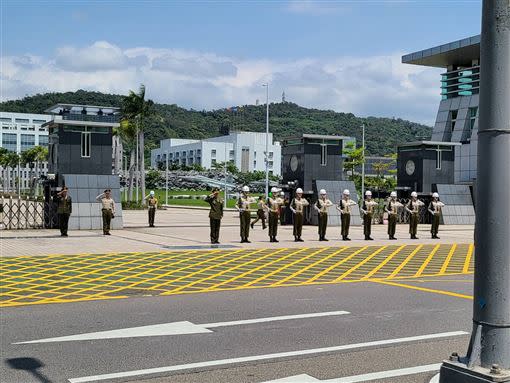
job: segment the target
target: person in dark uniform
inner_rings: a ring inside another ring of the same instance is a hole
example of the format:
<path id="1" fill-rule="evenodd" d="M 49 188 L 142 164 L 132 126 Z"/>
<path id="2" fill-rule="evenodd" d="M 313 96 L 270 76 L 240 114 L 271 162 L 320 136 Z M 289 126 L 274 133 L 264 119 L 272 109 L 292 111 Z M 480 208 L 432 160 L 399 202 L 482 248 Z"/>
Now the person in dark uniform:
<path id="1" fill-rule="evenodd" d="M 237 208 L 240 214 L 240 229 L 241 243 L 250 243 L 249 239 L 249 234 L 251 215 L 251 204 L 255 203 L 254 198 L 250 197 L 248 192 L 250 191 L 248 186 L 242 186 L 242 192 L 236 204 L 236 208 Z"/>
<path id="2" fill-rule="evenodd" d="M 417 198 L 418 196 L 414 190 L 411 194 L 411 198 L 406 206 L 406 210 L 410 213 L 409 228 L 410 239 L 419 239 L 416 237 L 417 231 L 417 227 L 419 220 L 419 213 L 421 206 L 424 206 L 424 203 Z"/>
<path id="3" fill-rule="evenodd" d="M 279 197 L 277 188 L 273 187 L 269 196 L 267 205 L 268 211 L 268 222 L 269 228 L 268 233 L 270 238 L 270 242 L 280 242 L 276 238 L 277 234 L 278 224 L 278 220 L 280 212 L 281 207 L 284 203 L 283 199 Z"/>
<path id="4" fill-rule="evenodd" d="M 263 231 L 266 227 L 266 213 L 267 207 L 263 196 L 259 196 L 259 198 L 257 202 L 257 216 L 255 220 L 251 222 L 251 228 L 254 229 L 254 225 L 260 220 L 262 221 L 262 225 Z"/>
<path id="5" fill-rule="evenodd" d="M 210 236 L 211 244 L 219 244 L 219 234 L 221 222 L 223 215 L 223 205 L 224 201 L 219 197 L 219 188 L 214 188 L 209 196 L 207 196 L 205 200 L 210 206 L 209 219 L 210 217 Z"/>
<path id="6" fill-rule="evenodd" d="M 437 236 L 439 227 L 442 207 L 445 207 L 444 203 L 439 200 L 439 195 L 436 191 L 432 196 L 432 200 L 429 205 L 428 210 L 432 214 L 431 235 L 432 239 L 441 239 Z"/>
<path id="7" fill-rule="evenodd" d="M 365 240 L 373 240 L 370 235 L 371 235 L 371 229 L 374 210 L 378 203 L 372 200 L 372 195 L 371 191 L 365 191 L 365 198 L 362 205 L 361 209 L 360 209 L 363 214 L 363 220 L 364 232 Z"/>
<path id="8" fill-rule="evenodd" d="M 282 191 L 280 193 L 280 200 L 281 198 L 283 202 L 280 206 L 279 216 L 280 220 L 280 224 L 283 225 L 285 224 L 285 214 L 286 210 L 285 210 L 289 204 L 289 201 L 287 197 L 286 199 L 285 193 L 286 192 Z"/>
<path id="9" fill-rule="evenodd" d="M 390 240 L 396 240 L 395 236 L 396 228 L 398 213 L 398 209 L 404 205 L 397 201 L 397 194 L 394 190 L 390 194 L 390 198 L 385 208 L 386 213 L 387 211 L 388 217 L 388 235 Z"/>
<path id="10" fill-rule="evenodd" d="M 96 200 L 100 202 L 101 206 L 103 225 L 103 235 L 110 235 L 111 225 L 111 221 L 115 215 L 115 203 L 111 195 L 111 189 L 105 189 L 104 192 L 96 197 Z"/>
<path id="11" fill-rule="evenodd" d="M 54 198 L 54 202 L 57 203 L 57 211 L 61 236 L 67 237 L 68 227 L 69 218 L 72 213 L 72 200 L 68 193 L 68 189 L 65 185 L 60 192 L 56 194 Z"/>
<path id="12" fill-rule="evenodd" d="M 289 207 L 294 215 L 294 221 L 293 234 L 296 242 L 304 242 L 301 238 L 304 214 L 304 209 L 310 204 L 306 199 L 302 197 L 304 191 L 300 188 L 297 188 L 295 197 L 292 201 Z"/>
<path id="13" fill-rule="evenodd" d="M 156 197 L 155 198 L 155 193 L 154 191 L 150 191 L 149 195 L 146 196 L 145 199 L 147 201 L 148 213 L 148 217 L 149 227 L 154 227 L 155 214 L 157 209 L 158 201 Z"/>
<path id="14" fill-rule="evenodd" d="M 341 216 L 341 230 L 342 240 L 346 241 L 350 241 L 350 238 L 348 237 L 349 233 L 351 214 L 351 207 L 357 203 L 350 199 L 350 192 L 347 188 L 343 192 L 343 197 L 340 201 L 336 207 L 339 212 L 340 212 Z"/>
<path id="15" fill-rule="evenodd" d="M 327 197 L 326 189 L 321 189 L 319 192 L 319 198 L 315 204 L 314 207 L 318 214 L 318 229 L 319 241 L 329 241 L 325 237 L 327 228 L 328 220 L 328 208 L 334 205 Z"/>

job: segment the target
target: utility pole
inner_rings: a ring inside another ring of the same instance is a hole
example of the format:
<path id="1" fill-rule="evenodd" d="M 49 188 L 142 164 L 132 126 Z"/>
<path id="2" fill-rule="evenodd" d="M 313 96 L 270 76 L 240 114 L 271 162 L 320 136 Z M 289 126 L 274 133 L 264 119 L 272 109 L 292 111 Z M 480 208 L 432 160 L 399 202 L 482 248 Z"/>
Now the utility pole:
<path id="1" fill-rule="evenodd" d="M 477 177 L 476 184 L 477 201 L 488 200 L 484 206 L 477 206 L 475 230 L 475 258 L 473 330 L 467 357 L 459 358 L 454 354 L 441 366 L 440 383 L 510 382 L 510 241 L 509 237 L 510 223 L 510 82 L 510 0 L 484 0 L 482 14 L 481 58 Z"/>
<path id="2" fill-rule="evenodd" d="M 365 199 L 364 198 L 365 188 L 365 125 L 363 122 L 362 127 L 362 171 L 361 190 L 361 200 Z"/>
<path id="3" fill-rule="evenodd" d="M 225 160 L 224 165 L 224 207 L 226 210 L 227 206 L 227 142 L 225 142 L 224 145 L 224 156 Z"/>
<path id="4" fill-rule="evenodd" d="M 267 200 L 269 192 L 269 105 L 268 101 L 269 87 L 269 83 L 267 83 L 262 85 L 266 87 L 266 131 L 265 154 L 265 194 L 266 200 Z"/>
<path id="5" fill-rule="evenodd" d="M 169 153 L 168 150 L 165 154 L 166 166 L 166 183 L 165 200 L 165 204 L 168 205 L 168 164 L 169 166 L 168 159 Z"/>

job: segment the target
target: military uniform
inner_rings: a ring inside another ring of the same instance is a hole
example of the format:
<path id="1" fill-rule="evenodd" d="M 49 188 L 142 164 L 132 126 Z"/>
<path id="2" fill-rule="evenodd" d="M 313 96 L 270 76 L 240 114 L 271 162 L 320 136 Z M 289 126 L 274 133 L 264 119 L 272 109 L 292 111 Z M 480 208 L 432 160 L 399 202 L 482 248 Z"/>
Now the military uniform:
<path id="1" fill-rule="evenodd" d="M 327 228 L 328 220 L 328 207 L 333 206 L 333 204 L 328 198 L 324 199 L 320 198 L 315 204 L 315 208 L 318 213 L 318 233 L 320 241 L 328 241 L 325 237 Z"/>
<path id="2" fill-rule="evenodd" d="M 370 200 L 365 199 L 362 204 L 363 220 L 364 232 L 365 240 L 371 240 L 372 238 L 370 237 L 371 233 L 371 229 L 373 216 L 375 208 L 376 205 L 377 207 L 377 202 Z"/>
<path id="3" fill-rule="evenodd" d="M 351 210 L 350 206 L 357 204 L 353 200 L 349 199 L 343 199 L 339 202 L 338 209 L 341 214 L 341 234 L 343 240 L 350 240 L 348 239 L 350 224 L 351 214 Z"/>
<path id="4" fill-rule="evenodd" d="M 266 208 L 267 208 L 265 203 L 262 199 L 257 202 L 257 217 L 251 224 L 251 228 L 254 228 L 254 226 L 260 219 L 262 222 L 262 228 L 265 229 L 266 227 L 266 217 L 265 212 Z"/>
<path id="5" fill-rule="evenodd" d="M 103 224 L 103 235 L 110 235 L 111 225 L 111 221 L 114 217 L 115 211 L 115 202 L 111 197 L 107 198 L 104 193 L 103 193 L 95 198 L 101 203 L 101 207 Z"/>
<path id="6" fill-rule="evenodd" d="M 209 219 L 210 217 L 210 239 L 212 244 L 216 244 L 219 243 L 219 234 L 221 222 L 223 215 L 223 200 L 218 196 L 214 196 L 214 194 L 210 194 L 212 195 L 207 196 L 205 200 L 210 206 Z"/>
<path id="7" fill-rule="evenodd" d="M 67 236 L 69 218 L 72 213 L 72 198 L 68 195 L 64 197 L 60 195 L 55 195 L 54 200 L 57 204 L 57 212 L 59 224 L 60 231 L 62 236 Z"/>
<path id="8" fill-rule="evenodd" d="M 278 220 L 281 206 L 284 204 L 284 200 L 278 197 L 274 198 L 269 197 L 267 206 L 269 210 L 268 218 L 268 224 L 269 228 L 268 233 L 270 238 L 270 242 L 278 242 L 277 238 L 276 240 L 278 225 Z"/>
<path id="9" fill-rule="evenodd" d="M 417 231 L 417 227 L 419 220 L 419 213 L 420 207 L 424 205 L 424 203 L 423 202 L 418 200 L 414 201 L 411 199 L 407 205 L 406 208 L 407 210 L 410 214 L 409 229 L 409 233 L 411 237 L 411 239 L 417 239 L 416 237 Z"/>
<path id="10" fill-rule="evenodd" d="M 388 214 L 388 233 L 389 239 L 396 239 L 395 236 L 396 228 L 398 213 L 398 208 L 403 206 L 402 205 L 402 204 L 396 200 L 390 199 L 387 204 L 385 209 Z"/>
<path id="11" fill-rule="evenodd" d="M 302 233 L 302 229 L 304 217 L 304 208 L 309 205 L 308 201 L 302 197 L 297 199 L 297 197 L 292 200 L 290 207 L 294 213 L 294 217 L 293 234 L 295 238 L 295 241 L 299 241 L 299 242 L 303 241 L 301 238 Z"/>
<path id="12" fill-rule="evenodd" d="M 432 201 L 430 202 L 428 210 L 432 215 L 431 234 L 433 239 L 439 238 L 437 237 L 440 221 L 441 212 L 442 208 L 445 205 L 441 201 Z"/>
<path id="13" fill-rule="evenodd" d="M 157 209 L 158 202 L 157 198 L 156 198 L 152 196 L 147 198 L 148 210 L 148 217 L 149 225 L 150 227 L 154 227 L 155 213 Z"/>
<path id="14" fill-rule="evenodd" d="M 255 202 L 253 198 L 245 195 L 241 195 L 237 201 L 236 205 L 239 210 L 240 214 L 240 230 L 241 242 L 248 242 L 250 226 L 251 214 L 250 205 Z"/>

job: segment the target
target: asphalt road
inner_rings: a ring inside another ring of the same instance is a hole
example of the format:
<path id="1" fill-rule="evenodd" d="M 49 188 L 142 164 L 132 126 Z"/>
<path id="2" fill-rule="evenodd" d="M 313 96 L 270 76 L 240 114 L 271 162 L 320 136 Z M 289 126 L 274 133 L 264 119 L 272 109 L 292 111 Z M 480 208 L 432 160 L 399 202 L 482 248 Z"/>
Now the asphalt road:
<path id="1" fill-rule="evenodd" d="M 1 379 L 3 383 L 60 382 L 80 382 L 75 378 L 139 370 L 133 377 L 103 380 L 107 382 L 135 381 L 140 382 L 208 382 L 263 382 L 303 374 L 323 380 L 439 363 L 453 351 L 466 352 L 468 334 L 409 341 L 391 341 L 399 338 L 458 331 L 470 332 L 472 303 L 469 299 L 435 293 L 434 290 L 447 290 L 464 296 L 472 294 L 472 276 L 429 277 L 400 283 L 420 290 L 374 282 L 367 282 L 214 292 L 198 294 L 132 298 L 125 300 L 95 301 L 2 308 L 0 312 L 2 324 L 1 345 Z M 343 310 L 350 314 L 211 327 L 210 332 L 193 334 L 26 344 L 12 343 L 62 336 L 183 321 L 201 324 L 300 314 L 328 312 Z M 435 372 L 422 373 L 369 381 L 389 383 L 428 383 Z M 268 354 L 332 347 L 353 344 L 342 350 L 314 352 L 283 357 L 272 357 Z M 148 374 L 144 369 L 183 365 L 179 370 Z M 268 355 L 267 359 L 235 363 L 233 358 Z M 227 360 L 215 366 L 187 365 L 215 360 Z M 389 344 L 363 344 L 387 339 Z"/>

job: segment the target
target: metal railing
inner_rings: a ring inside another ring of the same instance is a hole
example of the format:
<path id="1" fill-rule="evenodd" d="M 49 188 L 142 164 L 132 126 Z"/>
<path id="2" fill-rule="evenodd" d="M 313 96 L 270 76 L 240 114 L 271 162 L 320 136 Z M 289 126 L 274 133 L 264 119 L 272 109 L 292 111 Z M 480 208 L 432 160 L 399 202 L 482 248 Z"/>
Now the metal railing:
<path id="1" fill-rule="evenodd" d="M 55 204 L 51 202 L 39 201 L 27 198 L 13 197 L 6 198 L 2 197 L 0 201 L 0 229 L 5 230 L 32 229 L 39 229 L 56 227 L 58 217 L 55 212 Z"/>

